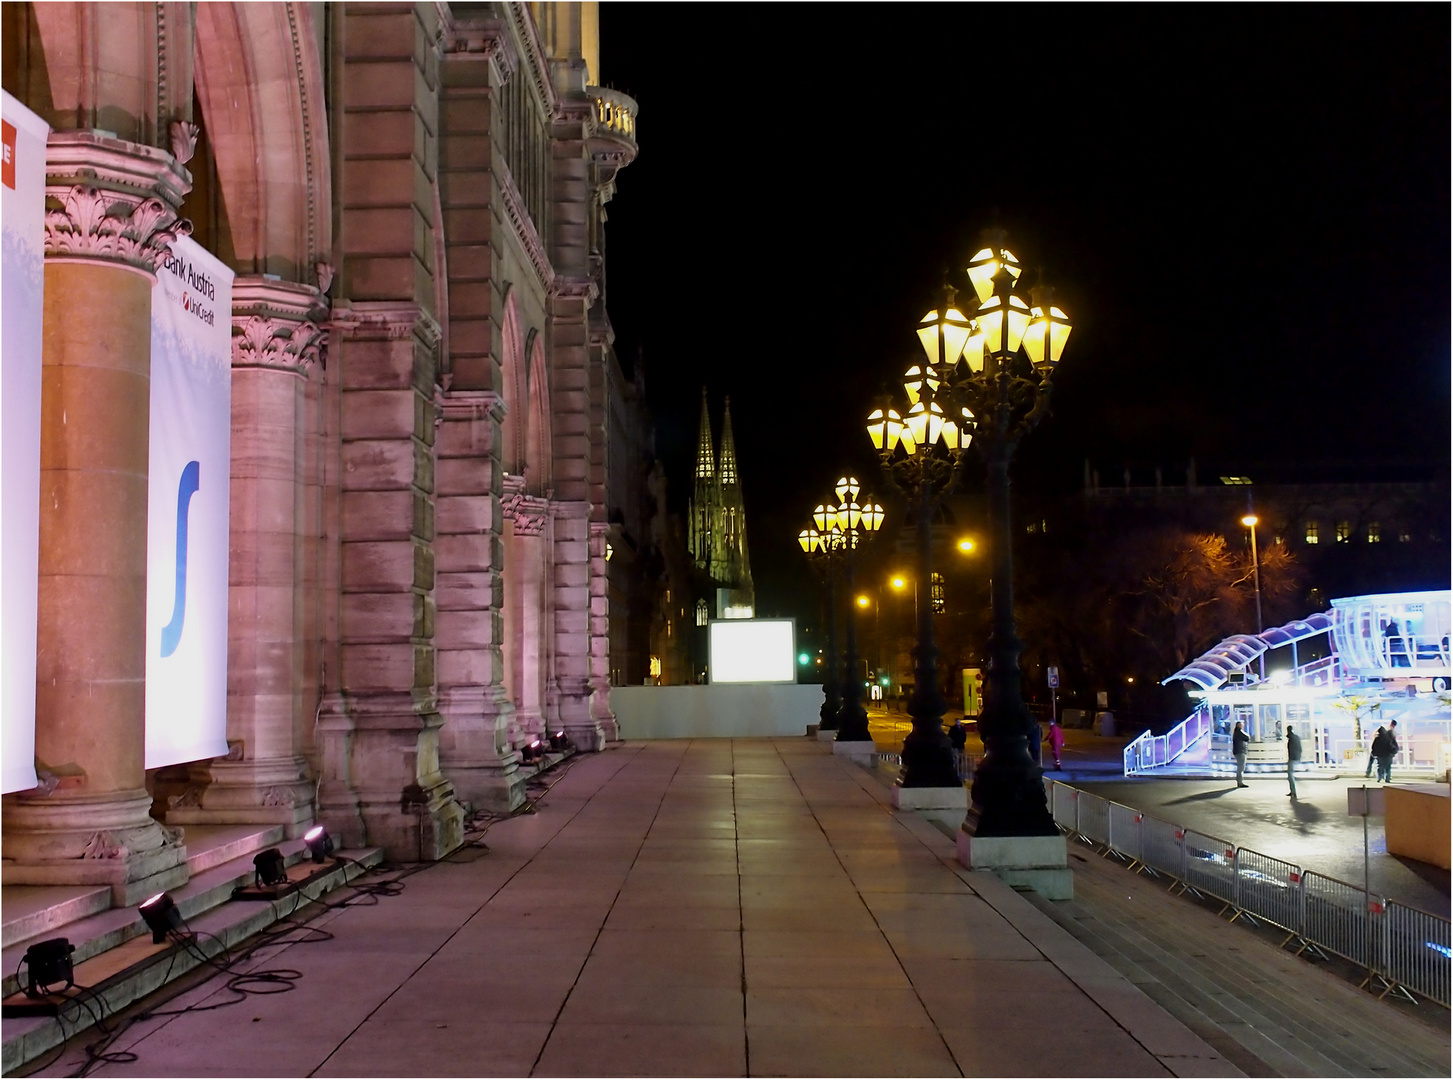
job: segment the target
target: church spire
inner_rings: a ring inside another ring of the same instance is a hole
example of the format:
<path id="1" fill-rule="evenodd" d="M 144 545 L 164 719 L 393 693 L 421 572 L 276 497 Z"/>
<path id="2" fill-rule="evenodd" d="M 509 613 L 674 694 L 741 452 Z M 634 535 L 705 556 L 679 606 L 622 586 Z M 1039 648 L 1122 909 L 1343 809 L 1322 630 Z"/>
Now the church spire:
<path id="1" fill-rule="evenodd" d="M 729 394 L 726 399 L 721 444 L 719 472 L 719 482 L 723 485 L 735 485 L 738 481 L 738 476 L 730 409 L 730 399 Z"/>
<path id="2" fill-rule="evenodd" d="M 698 448 L 695 475 L 698 479 L 712 478 L 715 474 L 715 457 L 712 444 L 711 427 L 708 411 L 707 389 L 703 386 Z"/>

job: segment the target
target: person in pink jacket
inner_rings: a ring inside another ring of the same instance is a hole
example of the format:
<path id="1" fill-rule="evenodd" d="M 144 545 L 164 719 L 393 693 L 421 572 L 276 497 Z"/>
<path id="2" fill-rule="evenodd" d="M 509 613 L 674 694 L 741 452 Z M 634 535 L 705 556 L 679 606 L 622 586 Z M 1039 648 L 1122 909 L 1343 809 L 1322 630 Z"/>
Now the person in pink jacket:
<path id="1" fill-rule="evenodd" d="M 1057 719 L 1051 722 L 1046 740 L 1050 746 L 1056 771 L 1061 769 L 1061 754 L 1064 743 L 1064 733 Z"/>

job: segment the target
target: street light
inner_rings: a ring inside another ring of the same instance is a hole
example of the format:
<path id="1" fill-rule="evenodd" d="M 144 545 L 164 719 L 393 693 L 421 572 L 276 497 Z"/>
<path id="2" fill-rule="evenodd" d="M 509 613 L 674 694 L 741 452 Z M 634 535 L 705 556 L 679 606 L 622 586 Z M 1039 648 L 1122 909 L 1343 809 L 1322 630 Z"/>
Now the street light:
<path id="1" fill-rule="evenodd" d="M 930 581 L 930 510 L 955 483 L 965 448 L 974 441 L 987 466 L 990 585 L 993 619 L 984 710 L 978 722 L 986 753 L 976 770 L 965 831 L 976 836 L 1057 836 L 1031 749 L 1038 729 L 1022 699 L 1018 661 L 1022 649 L 1014 622 L 1008 467 L 1019 442 L 1044 416 L 1048 407 L 1052 377 L 1072 328 L 1049 288 L 1041 284 L 1027 302 L 1015 291 L 1022 273 L 1018 259 L 1005 248 L 1003 233 L 992 230 L 966 270 L 978 304 L 972 320 L 964 317 L 950 288 L 941 306 L 925 315 L 916 329 L 928 362 L 904 375 L 907 415 L 884 403 L 869 416 L 868 433 L 894 483 L 916 500 L 921 577 Z M 949 786 L 958 784 L 942 723 L 944 702 L 937 688 L 931 618 L 920 611 L 915 695 L 910 705 L 915 730 L 904 740 L 902 786 Z"/>
<path id="2" fill-rule="evenodd" d="M 857 549 L 881 527 L 884 515 L 883 508 L 873 498 L 865 496 L 862 504 L 857 503 L 862 487 L 855 476 L 842 476 L 833 489 L 837 499 L 835 524 L 844 539 L 845 557 L 845 583 L 850 596 L 854 588 L 855 553 Z M 871 742 L 867 716 L 863 703 L 863 687 L 858 668 L 856 628 L 856 612 L 850 608 L 847 620 L 841 709 L 838 718 L 838 742 Z"/>
<path id="3" fill-rule="evenodd" d="M 1256 536 L 1256 529 L 1259 519 L 1255 514 L 1248 513 L 1241 520 L 1242 524 L 1250 529 L 1250 539 L 1253 558 L 1253 574 L 1256 603 L 1256 616 L 1257 632 L 1261 634 L 1263 627 L 1263 622 L 1259 573 L 1259 559 Z"/>
<path id="4" fill-rule="evenodd" d="M 840 537 L 834 524 L 830 532 L 812 526 L 799 532 L 798 541 L 813 568 L 825 584 L 825 620 L 827 632 L 827 657 L 824 669 L 823 691 L 824 699 L 819 711 L 819 731 L 836 731 L 841 701 L 839 694 L 835 627 L 836 617 L 834 587 L 837 556 L 840 552 Z M 816 527 L 818 515 L 815 510 L 813 517 Z M 822 524 L 827 524 L 825 511 Z"/>

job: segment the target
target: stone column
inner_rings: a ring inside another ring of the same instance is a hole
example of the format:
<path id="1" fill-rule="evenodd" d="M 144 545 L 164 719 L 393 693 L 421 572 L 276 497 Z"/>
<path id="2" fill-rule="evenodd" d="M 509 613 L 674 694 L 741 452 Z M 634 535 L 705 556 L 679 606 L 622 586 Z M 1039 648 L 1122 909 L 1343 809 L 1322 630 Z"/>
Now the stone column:
<path id="1" fill-rule="evenodd" d="M 524 779 L 519 772 L 520 755 L 510 747 L 507 735 L 514 709 L 504 688 L 501 648 L 503 584 L 501 578 L 501 510 L 496 481 L 498 466 L 497 443 L 505 405 L 493 391 L 456 391 L 444 393 L 438 441 L 436 576 L 439 709 L 445 720 L 440 733 L 441 765 L 453 783 L 458 797 L 476 807 L 506 812 L 524 803 Z"/>
<path id="2" fill-rule="evenodd" d="M 347 844 L 381 845 L 391 860 L 432 860 L 461 844 L 463 811 L 439 765 L 439 729 L 443 720 L 437 708 L 434 575 L 434 445 L 437 414 L 432 384 L 439 329 L 427 312 L 414 303 L 360 302 L 335 305 L 333 325 L 341 392 L 341 570 L 338 686 L 323 698 L 318 725 L 322 772 L 317 816 Z"/>
<path id="3" fill-rule="evenodd" d="M 589 662 L 591 693 L 591 716 L 600 727 L 606 741 L 617 741 L 619 737 L 616 721 L 610 706 L 610 655 L 609 605 L 606 550 L 608 526 L 604 521 L 591 521 L 590 526 L 589 551 Z"/>
<path id="4" fill-rule="evenodd" d="M 47 151 L 47 195 L 62 205 L 46 212 L 36 751 L 38 765 L 58 781 L 4 800 L 3 846 L 5 884 L 110 884 L 115 904 L 126 905 L 186 882 L 187 870 L 180 833 L 151 819 L 144 764 L 146 592 L 151 303 L 156 268 L 175 236 L 190 229 L 175 216 L 191 178 L 172 156 L 158 149 L 89 133 L 53 133 Z"/>
<path id="5" fill-rule="evenodd" d="M 291 838 L 300 834 L 313 822 L 313 775 L 304 756 L 304 725 L 312 722 L 303 705 L 302 619 L 305 588 L 303 565 L 307 379 L 319 365 L 328 302 L 316 288 L 257 277 L 237 278 L 233 293 L 232 426 L 229 588 L 228 757 L 193 766 L 190 788 L 169 799 L 169 824 L 281 823 Z"/>

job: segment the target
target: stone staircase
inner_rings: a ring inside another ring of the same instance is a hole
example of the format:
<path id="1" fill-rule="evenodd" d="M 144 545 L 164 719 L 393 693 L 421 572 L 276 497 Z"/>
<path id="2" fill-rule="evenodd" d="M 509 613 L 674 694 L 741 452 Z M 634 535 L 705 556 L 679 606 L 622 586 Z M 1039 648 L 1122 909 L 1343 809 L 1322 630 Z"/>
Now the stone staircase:
<path id="1" fill-rule="evenodd" d="M 307 857 L 302 839 L 284 840 L 283 825 L 187 826 L 189 880 L 185 886 L 170 892 L 189 929 L 199 933 L 193 949 L 152 945 L 149 932 L 136 907 L 112 908 L 109 886 L 0 886 L 0 909 L 3 913 L 2 991 L 7 1004 L 20 991 L 16 971 L 28 947 L 37 941 L 64 936 L 74 945 L 75 984 L 94 990 L 87 1000 L 92 1008 L 70 1007 L 60 1017 L 6 1017 L 3 1021 L 3 1071 L 7 1074 L 93 1024 L 96 1016 L 108 1016 L 188 972 L 209 957 L 246 939 L 301 906 L 296 893 L 273 902 L 231 901 L 234 887 L 254 881 L 253 855 L 276 845 L 290 867 Z M 382 860 L 380 850 L 341 852 L 332 870 L 309 883 L 306 892 L 313 899 L 348 882 Z"/>
<path id="2" fill-rule="evenodd" d="M 1051 902 L 1029 892 L 1027 898 L 1249 1076 L 1450 1076 L 1449 1010 L 1432 1003 L 1411 1004 L 1378 999 L 1338 973 L 1276 947 L 1284 933 L 1260 933 L 1229 922 L 1191 898 L 1169 895 L 1164 881 L 1141 876 L 1073 841 L 1070 860 L 1075 876 L 1075 900 Z"/>

